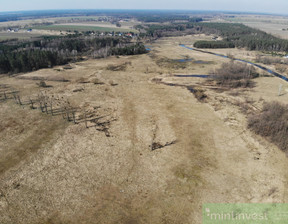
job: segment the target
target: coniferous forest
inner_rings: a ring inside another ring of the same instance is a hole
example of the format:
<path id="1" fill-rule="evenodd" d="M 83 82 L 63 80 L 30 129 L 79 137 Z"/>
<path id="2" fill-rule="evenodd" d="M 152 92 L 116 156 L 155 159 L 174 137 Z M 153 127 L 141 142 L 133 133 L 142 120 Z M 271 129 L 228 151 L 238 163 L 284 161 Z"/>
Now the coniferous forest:
<path id="1" fill-rule="evenodd" d="M 22 72 L 27 72 L 44 68 L 48 68 L 57 65 L 63 65 L 70 61 L 76 61 L 84 56 L 89 56 L 96 58 L 106 57 L 110 55 L 130 55 L 146 53 L 146 49 L 142 43 L 131 43 L 128 38 L 114 37 L 92 37 L 80 35 L 71 35 L 64 37 L 44 37 L 36 41 L 23 43 L 19 42 L 12 43 L 6 42 L 0 44 L 0 73 L 8 73 L 10 74 Z"/>

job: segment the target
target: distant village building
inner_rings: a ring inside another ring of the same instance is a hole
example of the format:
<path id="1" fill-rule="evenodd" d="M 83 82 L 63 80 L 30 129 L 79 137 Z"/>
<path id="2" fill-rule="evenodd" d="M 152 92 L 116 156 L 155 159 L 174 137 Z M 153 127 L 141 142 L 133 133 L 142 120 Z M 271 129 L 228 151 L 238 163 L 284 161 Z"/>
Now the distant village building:
<path id="1" fill-rule="evenodd" d="M 8 27 L 7 32 L 13 32 L 11 33 L 17 32 L 20 30 L 17 28 L 15 29 L 9 28 Z"/>

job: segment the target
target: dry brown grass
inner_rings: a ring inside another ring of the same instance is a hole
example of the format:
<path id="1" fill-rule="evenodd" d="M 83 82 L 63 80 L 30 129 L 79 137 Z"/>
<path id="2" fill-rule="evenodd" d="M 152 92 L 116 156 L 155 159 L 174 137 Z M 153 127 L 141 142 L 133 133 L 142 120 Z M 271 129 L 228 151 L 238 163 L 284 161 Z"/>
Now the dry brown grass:
<path id="1" fill-rule="evenodd" d="M 86 128 L 84 123 L 55 128 L 50 122 L 58 122 L 56 117 L 42 123 L 42 116 L 48 117 L 39 111 L 13 104 L 17 110 L 14 114 L 8 113 L 10 109 L 6 103 L 0 104 L 0 125 L 9 116 L 15 118 L 23 114 L 23 124 L 16 119 L 9 122 L 8 126 L 20 128 L 16 130 L 5 128 L 0 134 L 0 148 L 5 150 L 14 149 L 27 141 L 23 146 L 32 146 L 39 149 L 30 157 L 21 159 L 18 169 L 10 169 L 1 176 L 0 187 L 0 223 L 7 223 L 201 223 L 201 205 L 205 202 L 260 202 L 273 200 L 268 196 L 272 187 L 278 189 L 279 194 L 272 194 L 274 202 L 288 201 L 283 197 L 285 178 L 288 163 L 280 155 L 280 150 L 269 151 L 255 163 L 249 145 L 256 146 L 252 151 L 266 152 L 263 146 L 254 141 L 249 134 L 239 136 L 242 126 L 235 129 L 228 126 L 209 105 L 200 103 L 184 88 L 155 84 L 168 73 L 191 74 L 192 68 L 194 74 L 207 74 L 215 65 L 204 70 L 193 63 L 184 70 L 176 71 L 161 68 L 147 55 L 128 57 L 112 58 L 79 62 L 79 66 L 71 70 L 63 70 L 60 75 L 71 80 L 83 77 L 91 83 L 84 85 L 73 82 L 62 83 L 58 82 L 53 83 L 53 88 L 44 89 L 50 95 L 63 96 L 82 108 L 97 110 L 100 116 L 112 116 L 118 119 L 109 126 L 109 133 L 97 126 Z M 171 58 L 180 58 L 186 53 L 200 61 L 213 60 L 222 63 L 225 59 L 184 50 L 170 40 L 170 44 L 161 46 L 159 55 Z M 24 97 L 39 93 L 34 80 L 21 80 L 8 77 L 0 81 L 20 90 Z M 132 61 L 133 65 L 127 72 L 116 72 L 105 69 L 108 64 L 124 64 L 124 59 Z M 152 152 L 149 146 L 154 142 L 160 147 L 176 139 L 177 143 Z M 180 84 L 196 85 L 201 79 L 181 79 Z M 43 139 L 39 138 L 40 142 L 27 144 L 35 139 L 29 137 L 38 135 L 37 131 L 43 132 Z M 95 85 L 90 82 L 97 77 L 107 85 Z M 46 76 L 50 74 L 49 69 L 35 74 Z M 109 85 L 109 79 L 119 84 L 116 88 Z M 227 103 L 223 102 L 223 110 L 232 109 Z M 86 91 L 73 92 L 73 90 L 84 86 Z M 267 179 L 273 179 L 273 186 L 265 184 Z M 147 65 L 152 72 L 144 74 Z M 50 130 L 45 133 L 43 129 L 47 126 Z M 1 195 L 7 198 L 8 206 Z M 177 79 L 171 76 L 171 83 Z M 212 97 L 209 90 L 205 90 L 208 95 Z M 155 82 L 148 82 L 156 77 Z M 9 142 L 13 142 L 13 146 L 9 146 Z"/>
<path id="2" fill-rule="evenodd" d="M 2 132 L 3 142 L 9 143 L 5 149 L 2 153 L 0 159 L 0 174 L 13 167 L 17 165 L 22 161 L 26 159 L 30 156 L 37 152 L 43 145 L 47 144 L 51 140 L 55 133 L 61 129 L 66 127 L 66 123 L 61 120 L 61 118 L 52 117 L 35 110 L 31 111 L 28 107 L 24 110 L 19 106 L 14 104 L 9 107 L 4 111 L 3 109 L 0 114 L 2 118 L 1 120 L 0 129 Z"/>

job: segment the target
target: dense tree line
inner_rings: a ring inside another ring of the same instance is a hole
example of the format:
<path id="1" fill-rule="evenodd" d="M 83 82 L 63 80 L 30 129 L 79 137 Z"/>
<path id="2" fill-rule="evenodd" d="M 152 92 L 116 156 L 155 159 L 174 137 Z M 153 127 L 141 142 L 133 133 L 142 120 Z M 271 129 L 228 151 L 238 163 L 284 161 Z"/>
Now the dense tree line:
<path id="1" fill-rule="evenodd" d="M 63 37 L 46 37 L 36 41 L 23 43 L 17 42 L 17 44 L 5 43 L 0 44 L 0 73 L 11 73 L 28 72 L 42 68 L 46 68 L 64 64 L 72 60 L 76 60 L 83 56 L 104 57 L 111 55 L 130 55 L 146 53 L 146 49 L 142 43 L 135 44 L 131 44 L 127 38 L 114 37 L 92 38 L 88 36 L 74 35 Z"/>
<path id="2" fill-rule="evenodd" d="M 167 36 L 168 33 L 172 33 L 176 31 L 184 31 L 187 29 L 193 29 L 195 25 L 194 23 L 174 23 L 176 24 L 162 25 L 149 25 L 146 29 L 146 36 L 149 36 L 157 38 L 164 36 Z"/>
<path id="3" fill-rule="evenodd" d="M 111 50 L 111 54 L 114 55 L 134 55 L 146 53 L 147 51 L 144 45 L 142 44 L 132 44 L 134 45 L 127 46 L 120 48 L 112 48 Z"/>
<path id="4" fill-rule="evenodd" d="M 274 36 L 263 31 L 257 29 L 251 28 L 242 24 L 220 23 L 200 23 L 195 26 L 199 32 L 209 34 L 215 34 L 223 37 L 225 42 L 229 43 L 234 45 L 239 48 L 246 48 L 249 50 L 274 51 L 288 51 L 288 40 L 284 40 L 280 38 Z M 203 46 L 202 44 L 202 48 L 209 47 L 209 45 Z M 195 46 L 200 44 L 196 42 Z M 213 45 L 216 46 L 218 45 Z"/>
<path id="5" fill-rule="evenodd" d="M 197 41 L 196 43 L 195 41 L 194 47 L 201 48 L 235 48 L 235 44 L 233 42 L 223 41 Z"/>
<path id="6" fill-rule="evenodd" d="M 70 60 L 66 57 L 63 57 L 60 52 L 55 51 L 43 50 L 27 50 L 25 51 L 20 51 L 18 52 L 16 51 L 5 54 L 0 54 L 0 73 L 7 73 L 9 72 L 14 73 L 23 72 L 27 72 L 43 68 L 46 68 L 67 63 Z"/>
<path id="7" fill-rule="evenodd" d="M 157 23 L 172 22 L 182 21 L 191 22 L 199 22 L 203 21 L 203 19 L 198 17 L 189 18 L 191 17 L 184 15 L 144 15 L 146 16 L 141 16 L 137 17 L 138 20 L 144 22 L 148 23 L 149 22 L 159 22 Z"/>
<path id="8" fill-rule="evenodd" d="M 189 18 L 189 22 L 193 22 L 196 23 L 201 22 L 204 20 L 200 17 L 191 17 L 193 18 Z"/>

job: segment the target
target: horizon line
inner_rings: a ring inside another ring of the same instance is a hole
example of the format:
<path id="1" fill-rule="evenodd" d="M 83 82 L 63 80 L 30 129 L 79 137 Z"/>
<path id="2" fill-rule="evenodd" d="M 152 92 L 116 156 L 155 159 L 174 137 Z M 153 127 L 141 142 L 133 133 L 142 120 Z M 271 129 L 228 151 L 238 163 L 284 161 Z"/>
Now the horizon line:
<path id="1" fill-rule="evenodd" d="M 218 10 L 190 9 L 135 9 L 111 9 L 107 8 L 95 9 L 80 9 L 82 8 L 76 9 L 66 9 L 62 8 L 64 9 L 35 9 L 27 10 L 7 11 L 0 11 L 0 16 L 1 14 L 2 13 L 6 14 L 13 13 L 29 12 L 44 11 L 48 11 L 46 12 L 53 11 L 165 11 L 174 12 L 172 11 L 179 12 L 194 12 L 221 13 L 241 14 L 254 14 L 273 15 L 284 16 L 288 16 L 288 14 L 271 12 L 264 12 L 248 11 L 222 10 Z"/>

